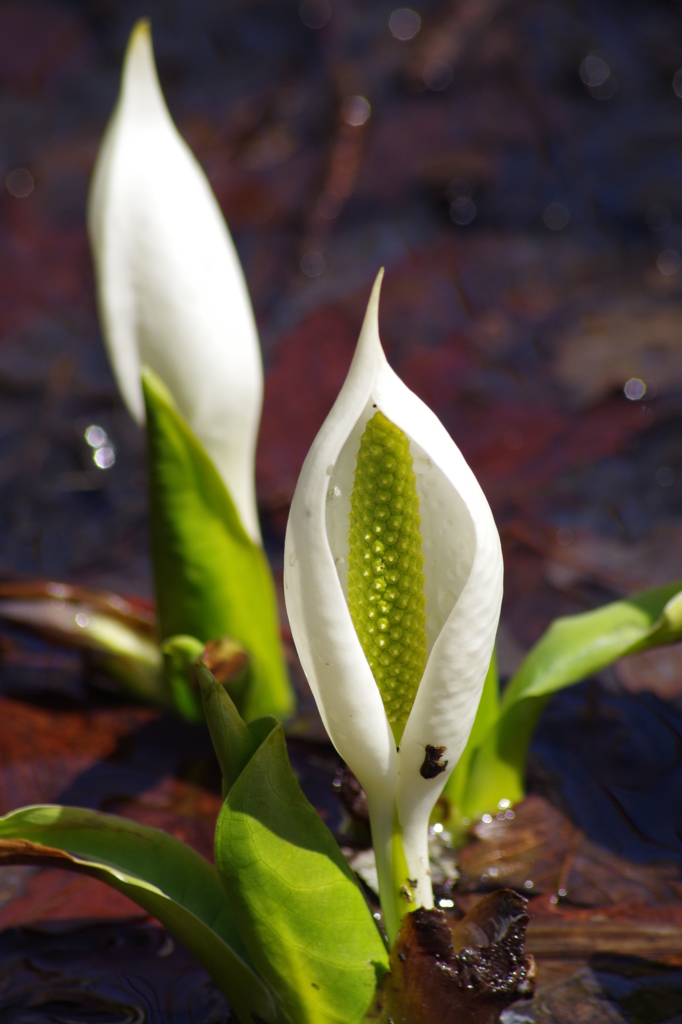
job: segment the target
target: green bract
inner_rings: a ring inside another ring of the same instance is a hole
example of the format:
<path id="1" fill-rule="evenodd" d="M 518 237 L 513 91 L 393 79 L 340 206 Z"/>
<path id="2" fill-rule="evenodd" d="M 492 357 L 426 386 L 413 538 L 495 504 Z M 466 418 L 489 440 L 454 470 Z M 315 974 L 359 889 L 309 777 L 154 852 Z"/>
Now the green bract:
<path id="1" fill-rule="evenodd" d="M 294 703 L 283 660 L 274 586 L 263 548 L 253 542 L 244 529 L 225 485 L 192 431 L 177 410 L 169 392 L 149 369 L 143 375 L 147 429 L 152 550 L 160 639 L 183 635 L 203 642 L 229 635 L 243 645 L 250 657 L 250 678 L 239 710 L 247 720 L 269 713 L 284 717 L 292 712 Z M 174 676 L 176 690 L 181 685 Z"/>
<path id="2" fill-rule="evenodd" d="M 348 583 L 348 601 L 351 617 L 379 690 L 398 745 L 425 668 L 427 654 L 424 582 L 418 495 L 408 437 L 378 411 L 367 424 L 360 441 L 351 500 Z"/>

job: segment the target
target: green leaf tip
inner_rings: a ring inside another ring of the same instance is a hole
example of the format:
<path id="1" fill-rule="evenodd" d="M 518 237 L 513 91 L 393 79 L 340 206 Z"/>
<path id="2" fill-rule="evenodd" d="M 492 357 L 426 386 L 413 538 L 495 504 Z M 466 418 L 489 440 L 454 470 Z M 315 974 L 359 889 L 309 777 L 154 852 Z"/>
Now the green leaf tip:
<path id="1" fill-rule="evenodd" d="M 172 694 L 175 709 L 187 720 L 197 722 L 204 719 L 199 694 L 191 687 L 194 674 L 194 661 L 204 648 L 204 644 L 194 637 L 183 635 L 169 637 L 160 645 L 163 657 L 165 678 Z"/>
<path id="2" fill-rule="evenodd" d="M 407 436 L 378 410 L 368 422 L 361 438 L 351 499 L 349 546 L 348 601 L 352 620 L 380 692 L 397 745 L 405 728 L 427 660 L 425 599 L 421 527 L 416 480 Z"/>
<path id="3" fill-rule="evenodd" d="M 248 727 L 241 717 L 234 703 L 225 689 L 215 678 L 201 658 L 197 658 L 195 663 L 196 677 L 200 688 L 203 707 L 205 716 L 224 779 L 226 791 L 229 792 L 256 751 L 258 744 Z"/>

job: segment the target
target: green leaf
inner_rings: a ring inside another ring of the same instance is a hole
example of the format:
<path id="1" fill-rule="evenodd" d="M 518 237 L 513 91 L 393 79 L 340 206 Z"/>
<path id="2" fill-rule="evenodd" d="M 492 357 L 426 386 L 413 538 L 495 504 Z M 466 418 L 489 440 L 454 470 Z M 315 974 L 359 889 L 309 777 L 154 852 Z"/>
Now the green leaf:
<path id="1" fill-rule="evenodd" d="M 387 966 L 386 950 L 352 872 L 333 838 L 303 794 L 289 764 L 282 728 L 273 716 L 245 725 L 226 691 L 198 659 L 196 667 L 206 717 L 228 792 L 216 831 L 216 861 L 246 943 L 259 970 L 282 999 L 291 1016 L 298 1022 L 350 1022 L 361 1019 L 373 995 L 380 971 Z"/>
<path id="2" fill-rule="evenodd" d="M 203 713 L 200 695 L 192 688 L 190 681 L 194 673 L 194 661 L 203 652 L 205 644 L 194 637 L 185 635 L 168 637 L 161 646 L 164 664 L 164 673 L 167 684 L 173 696 L 174 707 L 185 720 L 198 722 L 203 720 Z"/>
<path id="3" fill-rule="evenodd" d="M 247 535 L 222 480 L 195 435 L 178 412 L 167 389 L 150 370 L 143 371 L 143 388 L 146 406 L 153 567 L 161 638 L 185 633 L 204 642 L 228 635 L 241 643 L 251 656 L 250 679 L 240 711 L 247 721 L 268 713 L 284 718 L 293 712 L 294 702 L 283 659 L 274 586 L 265 554 Z"/>
<path id="4" fill-rule="evenodd" d="M 372 999 L 378 980 L 388 968 L 387 951 L 359 886 L 335 840 L 303 794 L 289 764 L 282 727 L 271 720 L 252 723 L 248 728 L 261 745 L 233 784 L 220 815 L 216 831 L 216 865 L 223 880 L 236 921 L 257 970 L 279 997 L 295 1024 L 350 1024 L 361 1021 Z"/>
<path id="5" fill-rule="evenodd" d="M 258 1024 L 258 1018 L 270 1024 L 287 1024 L 286 1015 L 277 1008 L 270 992 L 248 964 L 245 949 L 216 871 L 207 861 L 187 845 L 162 831 L 118 817 L 84 809 L 44 805 L 23 808 L 0 819 L 0 863 L 45 864 L 89 874 L 123 892 L 164 924 L 200 961 L 229 999 L 242 1024 Z"/>
<path id="6" fill-rule="evenodd" d="M 210 731 L 212 741 L 222 772 L 227 793 L 230 790 L 258 748 L 258 742 L 239 714 L 234 703 L 223 687 L 217 682 L 211 672 L 198 658 L 196 664 L 197 677 L 200 687 L 205 718 Z M 274 718 L 264 720 L 271 722 L 268 733 L 277 722 Z"/>
<path id="7" fill-rule="evenodd" d="M 682 580 L 585 613 L 556 619 L 530 652 L 509 684 L 502 698 L 499 719 L 489 730 L 473 758 L 460 813 L 471 818 L 496 808 L 502 798 L 514 803 L 525 795 L 525 769 L 528 747 L 541 712 L 552 694 L 606 667 L 621 657 L 682 639 Z"/>
<path id="8" fill-rule="evenodd" d="M 493 652 L 473 727 L 467 745 L 444 787 L 443 795 L 450 805 L 450 819 L 449 826 L 451 831 L 458 821 L 467 814 L 462 810 L 466 803 L 466 789 L 469 779 L 471 767 L 477 750 L 487 734 L 498 720 L 500 707 L 499 682 L 497 667 L 496 653 Z M 464 836 L 452 836 L 457 846 L 457 840 Z M 439 811 L 437 803 L 435 813 L 437 819 Z"/>

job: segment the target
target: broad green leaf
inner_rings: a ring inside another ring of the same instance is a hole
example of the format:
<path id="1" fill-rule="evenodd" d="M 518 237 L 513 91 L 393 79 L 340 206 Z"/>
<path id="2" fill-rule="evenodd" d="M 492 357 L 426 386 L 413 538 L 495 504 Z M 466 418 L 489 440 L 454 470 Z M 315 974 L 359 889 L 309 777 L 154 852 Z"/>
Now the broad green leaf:
<path id="1" fill-rule="evenodd" d="M 248 964 L 245 949 L 216 871 L 212 865 L 187 845 L 162 831 L 118 817 L 84 809 L 43 805 L 20 809 L 0 819 L 0 863 L 40 863 L 82 872 L 95 877 L 124 893 L 164 924 L 200 961 L 229 999 L 242 1024 L 287 1024 L 287 1018 L 276 1006 L 270 992 Z"/>
<path id="2" fill-rule="evenodd" d="M 365 902 L 337 844 L 302 793 L 289 765 L 281 727 L 273 716 L 245 725 L 224 687 L 220 686 L 199 659 L 196 668 L 206 717 L 228 794 L 216 831 L 216 859 L 237 919 L 256 963 L 296 1021 L 358 1021 L 372 996 L 377 979 L 377 967 L 385 961 L 385 951 Z M 343 927 L 341 940 L 336 928 Z"/>
<path id="3" fill-rule="evenodd" d="M 143 385 L 146 408 L 153 567 L 161 638 L 184 634 L 205 642 L 228 634 L 243 645 L 251 657 L 251 677 L 240 712 L 247 721 L 268 713 L 284 718 L 293 712 L 294 702 L 283 659 L 274 586 L 265 554 L 247 535 L 222 480 L 195 435 L 178 412 L 167 389 L 151 371 L 144 370 Z"/>
<path id="4" fill-rule="evenodd" d="M 525 769 L 528 747 L 541 712 L 552 694 L 604 668 L 619 658 L 657 646 L 682 640 L 682 580 L 585 613 L 556 619 L 530 652 L 509 684 L 502 698 L 500 717 L 488 732 L 473 758 L 460 813 L 470 817 L 495 809 L 503 797 L 515 803 L 525 795 Z"/>
<path id="5" fill-rule="evenodd" d="M 302 792 L 290 766 L 281 725 L 269 721 L 252 723 L 248 728 L 261 744 L 232 786 L 219 817 L 216 833 L 216 864 L 225 886 L 235 918 L 257 971 L 280 997 L 295 1024 L 350 1024 L 361 1021 L 371 1001 L 379 978 L 388 968 L 387 951 L 358 884 L 336 842 Z"/>

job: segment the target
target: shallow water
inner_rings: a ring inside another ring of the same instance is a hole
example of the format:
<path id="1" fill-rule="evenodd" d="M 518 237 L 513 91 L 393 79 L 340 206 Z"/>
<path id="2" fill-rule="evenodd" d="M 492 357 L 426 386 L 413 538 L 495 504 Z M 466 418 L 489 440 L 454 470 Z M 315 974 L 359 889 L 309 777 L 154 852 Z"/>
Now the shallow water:
<path id="1" fill-rule="evenodd" d="M 42 932 L 21 928 L 8 929 L 0 937 L 0 1020 L 5 1024 L 227 1024 L 229 1012 L 228 1002 L 190 954 L 159 926 L 102 923 L 70 931 Z"/>
<path id="2" fill-rule="evenodd" d="M 554 696 L 546 708 L 532 742 L 533 776 L 531 787 L 548 793 L 594 841 L 631 860 L 642 862 L 664 859 L 682 862 L 682 707 L 647 693 L 634 695 L 610 692 L 594 680 L 576 685 Z"/>

